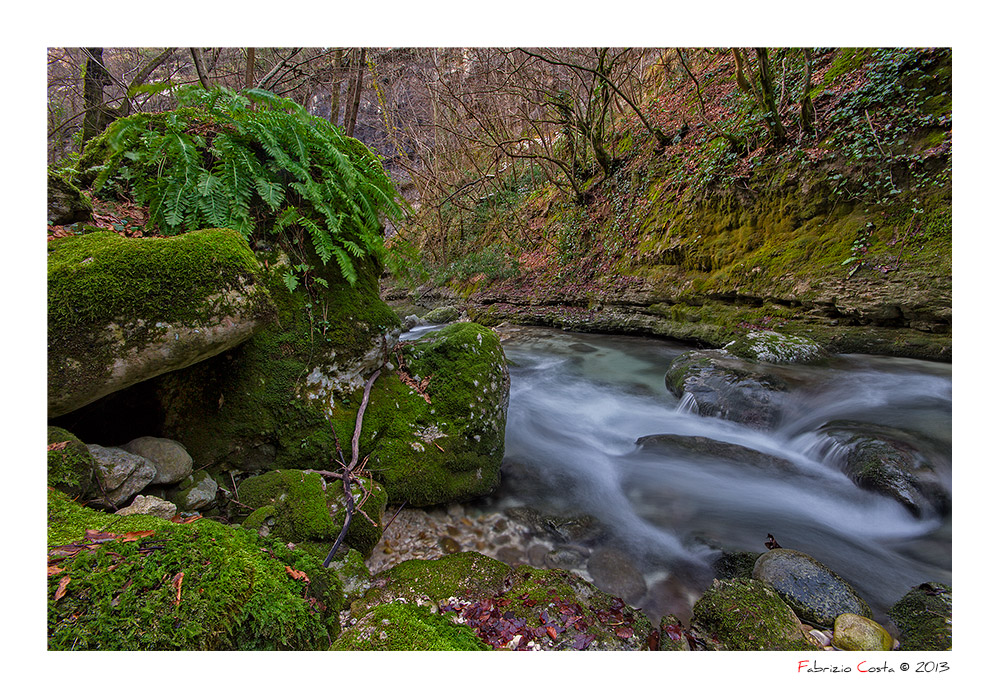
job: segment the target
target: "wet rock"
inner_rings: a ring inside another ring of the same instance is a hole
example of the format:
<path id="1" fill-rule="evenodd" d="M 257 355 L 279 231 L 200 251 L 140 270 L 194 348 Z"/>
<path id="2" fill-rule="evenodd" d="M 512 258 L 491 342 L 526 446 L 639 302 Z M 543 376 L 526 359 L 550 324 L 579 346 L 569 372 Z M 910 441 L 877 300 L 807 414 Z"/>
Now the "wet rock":
<path id="1" fill-rule="evenodd" d="M 495 557 L 499 560 L 513 567 L 515 567 L 524 563 L 522 552 L 514 547 L 506 546 L 497 550 Z"/>
<path id="2" fill-rule="evenodd" d="M 632 604 L 638 603 L 646 593 L 647 587 L 645 580 L 641 572 L 630 558 L 620 550 L 606 547 L 595 549 L 587 563 L 587 570 L 597 587 Z"/>
<path id="3" fill-rule="evenodd" d="M 833 632 L 832 644 L 841 650 L 870 651 L 889 651 L 893 649 L 894 641 L 889 633 L 878 623 L 868 618 L 850 613 L 846 613 L 838 616 L 835 620 Z"/>
<path id="4" fill-rule="evenodd" d="M 175 440 L 147 436 L 134 439 L 124 445 L 122 449 L 147 459 L 156 467 L 156 475 L 152 481 L 152 485 L 178 483 L 191 475 L 193 464 L 192 458 L 181 444 Z"/>
<path id="5" fill-rule="evenodd" d="M 699 436 L 659 434 L 641 437 L 635 442 L 641 449 L 669 455 L 680 456 L 693 461 L 720 460 L 772 472 L 795 473 L 799 470 L 788 460 L 760 452 L 744 446 Z"/>
<path id="6" fill-rule="evenodd" d="M 720 579 L 743 578 L 751 578 L 754 565 L 761 554 L 756 552 L 730 551 L 725 551 L 712 561 L 712 569 L 716 578 Z"/>
<path id="7" fill-rule="evenodd" d="M 925 582 L 913 588 L 888 610 L 888 615 L 900 632 L 900 650 L 950 650 L 952 646 L 952 590 L 950 585 L 936 582 Z"/>
<path id="8" fill-rule="evenodd" d="M 844 613 L 852 613 L 867 617 L 872 617 L 871 608 L 846 581 L 817 560 L 801 552 L 785 548 L 769 550 L 759 557 L 753 569 L 753 578 L 772 586 L 782 598 L 803 621 L 831 629 L 837 616 Z"/>
<path id="9" fill-rule="evenodd" d="M 454 539 L 450 537 L 441 537 L 438 542 L 441 549 L 443 551 L 447 554 L 456 553 L 462 550 L 461 545 Z"/>
<path id="10" fill-rule="evenodd" d="M 817 343 L 809 339 L 771 331 L 752 331 L 743 337 L 725 345 L 724 349 L 731 354 L 751 361 L 775 364 L 815 364 L 829 360 L 831 355 Z"/>
<path id="11" fill-rule="evenodd" d="M 420 323 L 420 319 L 415 315 L 411 314 L 406 316 L 403 320 L 403 325 L 404 329 L 409 330 L 413 329 L 415 327 Z"/>
<path id="12" fill-rule="evenodd" d="M 584 564 L 585 558 L 581 552 L 575 549 L 562 547 L 557 547 L 546 554 L 544 560 L 544 567 L 548 568 L 568 570 L 579 568 Z"/>
<path id="13" fill-rule="evenodd" d="M 675 397 L 691 401 L 691 407 L 698 415 L 726 419 L 760 429 L 773 428 L 782 416 L 782 394 L 788 390 L 788 385 L 783 379 L 765 372 L 758 366 L 717 350 L 700 350 L 683 353 L 672 362 L 665 376 L 666 386 Z"/>
<path id="14" fill-rule="evenodd" d="M 156 476 L 156 467 L 148 459 L 120 448 L 88 444 L 87 447 L 93 457 L 97 467 L 97 475 L 103 494 L 112 506 L 121 506 L 151 483 Z"/>
<path id="15" fill-rule="evenodd" d="M 121 516 L 140 514 L 150 515 L 169 520 L 177 513 L 177 506 L 173 503 L 154 496 L 149 496 L 137 495 L 129 506 L 118 510 L 114 513 Z"/>
<path id="16" fill-rule="evenodd" d="M 694 605 L 691 625 L 693 633 L 702 645 L 714 650 L 811 650 L 815 648 L 806 637 L 793 610 L 772 587 L 758 580 L 733 579 L 725 581 L 716 581 Z"/>
<path id="17" fill-rule="evenodd" d="M 545 567 L 547 558 L 550 551 L 548 547 L 542 544 L 534 544 L 528 548 L 527 552 L 528 562 L 531 566 L 538 568 Z"/>
<path id="18" fill-rule="evenodd" d="M 456 306 L 441 306 L 426 313 L 422 319 L 424 323 L 434 325 L 448 323 L 458 320 L 461 316 L 461 312 Z"/>

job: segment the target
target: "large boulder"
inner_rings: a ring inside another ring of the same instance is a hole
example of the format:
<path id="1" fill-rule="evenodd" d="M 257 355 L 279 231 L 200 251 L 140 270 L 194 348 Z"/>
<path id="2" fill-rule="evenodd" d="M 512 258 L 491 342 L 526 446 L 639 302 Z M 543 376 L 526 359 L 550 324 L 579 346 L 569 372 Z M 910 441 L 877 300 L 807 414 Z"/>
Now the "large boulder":
<path id="1" fill-rule="evenodd" d="M 497 336 L 491 330 L 473 323 L 457 323 L 401 346 L 395 360 L 401 363 L 394 372 L 383 373 L 373 385 L 365 415 L 359 448 L 362 454 L 370 454 L 367 467 L 385 487 L 390 501 L 421 507 L 488 495 L 498 484 L 503 453 L 510 380 L 504 352 Z M 363 395 L 358 391 L 348 404 L 342 402 L 333 412 L 333 425 L 344 440 L 355 431 L 355 417 Z"/>
<path id="2" fill-rule="evenodd" d="M 803 621 L 826 628 L 832 628 L 837 617 L 845 612 L 871 618 L 872 614 L 870 606 L 847 582 L 823 564 L 804 553 L 790 549 L 778 548 L 764 553 L 757 559 L 752 572 L 753 578 L 770 585 Z"/>
<path id="3" fill-rule="evenodd" d="M 772 587 L 756 580 L 732 579 L 721 581 L 717 580 L 694 605 L 691 625 L 693 634 L 711 650 L 812 650 L 816 648 L 807 639 L 794 612 Z"/>
<path id="4" fill-rule="evenodd" d="M 192 474 L 193 466 L 192 458 L 180 443 L 174 440 L 147 436 L 143 436 L 132 440 L 121 447 L 125 450 L 148 459 L 156 467 L 156 474 L 151 485 L 179 483 Z"/>
<path id="5" fill-rule="evenodd" d="M 718 417 L 761 429 L 771 429 L 781 420 L 783 394 L 789 387 L 783 379 L 765 371 L 758 365 L 738 358 L 720 350 L 696 350 L 682 354 L 672 362 L 665 376 L 666 387 L 676 397 L 690 401 L 693 412 L 706 417 Z"/>
<path id="6" fill-rule="evenodd" d="M 731 354 L 751 361 L 775 364 L 816 364 L 830 359 L 830 354 L 819 344 L 809 339 L 767 330 L 762 331 L 753 331 L 725 345 L 724 349 Z"/>
<path id="7" fill-rule="evenodd" d="M 48 410 L 50 418 L 66 414 L 111 393 L 165 373 L 187 367 L 241 344 L 274 314 L 268 294 L 258 283 L 260 267 L 242 237 L 233 230 L 192 231 L 178 237 L 129 239 L 110 232 L 97 232 L 50 241 L 48 257 Z"/>

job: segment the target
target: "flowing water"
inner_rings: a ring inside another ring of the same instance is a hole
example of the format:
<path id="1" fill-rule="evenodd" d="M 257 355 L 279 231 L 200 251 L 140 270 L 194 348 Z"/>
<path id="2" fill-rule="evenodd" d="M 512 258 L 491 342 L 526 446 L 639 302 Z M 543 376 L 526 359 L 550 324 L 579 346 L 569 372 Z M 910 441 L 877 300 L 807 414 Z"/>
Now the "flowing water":
<path id="1" fill-rule="evenodd" d="M 688 580 L 711 581 L 709 563 L 719 550 L 762 552 L 769 533 L 783 546 L 809 553 L 849 581 L 872 605 L 878 618 L 911 587 L 929 580 L 951 583 L 951 518 L 933 515 L 915 516 L 891 499 L 857 487 L 839 468 L 837 448 L 817 430 L 830 420 L 847 420 L 916 433 L 936 451 L 937 474 L 950 492 L 951 406 L 951 366 L 945 364 L 858 355 L 840 356 L 829 366 L 780 368 L 795 387 L 786 397 L 783 422 L 768 432 L 720 419 L 699 416 L 666 390 L 663 377 L 672 359 L 691 348 L 682 344 L 646 338 L 572 333 L 540 328 L 517 328 L 503 342 L 510 365 L 511 384 L 503 484 L 496 507 L 524 504 L 546 511 L 589 515 L 601 523 L 604 536 L 632 558 L 649 580 L 686 571 Z M 696 436 L 747 448 L 779 458 L 792 468 L 767 469 L 708 455 L 683 456 L 637 446 L 637 438 L 656 434 Z"/>

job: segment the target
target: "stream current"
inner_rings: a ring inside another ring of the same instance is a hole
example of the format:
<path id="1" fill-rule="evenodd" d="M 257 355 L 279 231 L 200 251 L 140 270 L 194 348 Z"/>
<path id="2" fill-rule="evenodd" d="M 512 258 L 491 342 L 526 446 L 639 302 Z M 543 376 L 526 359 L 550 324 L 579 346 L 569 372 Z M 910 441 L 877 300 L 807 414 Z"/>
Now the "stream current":
<path id="1" fill-rule="evenodd" d="M 697 588 L 712 580 L 710 563 L 720 550 L 762 552 L 769 533 L 784 547 L 809 553 L 851 583 L 872 606 L 877 618 L 913 586 L 926 581 L 951 582 L 951 517 L 913 515 L 893 499 L 859 488 L 838 468 L 837 451 L 818 429 L 831 420 L 846 420 L 916 433 L 936 450 L 937 475 L 950 492 L 951 413 L 951 365 L 864 355 L 839 355 L 830 365 L 779 368 L 796 386 L 786 397 L 783 421 L 768 432 L 722 419 L 698 416 L 666 389 L 663 376 L 674 358 L 692 348 L 684 344 L 649 338 L 574 333 L 544 328 L 499 328 L 510 367 L 511 385 L 501 489 L 491 500 L 494 507 L 527 506 L 545 512 L 590 517 L 599 523 L 605 543 L 627 554 L 649 580 L 677 575 Z M 766 469 L 710 455 L 679 456 L 639 447 L 637 439 L 655 433 L 699 437 L 755 450 L 793 464 L 793 469 Z M 402 336 L 412 340 L 434 327 L 422 327 Z"/>

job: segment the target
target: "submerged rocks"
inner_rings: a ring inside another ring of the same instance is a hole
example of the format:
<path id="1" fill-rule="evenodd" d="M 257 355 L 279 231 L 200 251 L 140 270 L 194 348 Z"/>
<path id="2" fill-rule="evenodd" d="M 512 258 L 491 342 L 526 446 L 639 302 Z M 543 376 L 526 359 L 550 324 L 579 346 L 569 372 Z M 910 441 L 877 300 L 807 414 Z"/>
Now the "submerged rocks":
<path id="1" fill-rule="evenodd" d="M 761 429 L 772 429 L 782 417 L 782 394 L 790 388 L 783 379 L 763 371 L 760 367 L 719 350 L 697 350 L 680 355 L 671 364 L 665 376 L 666 387 L 677 397 L 689 401 L 694 412 L 707 417 L 718 417 Z"/>
<path id="2" fill-rule="evenodd" d="M 634 564 L 630 558 L 619 549 L 607 547 L 599 547 L 592 552 L 587 563 L 587 571 L 591 576 L 596 587 L 608 593 L 621 598 L 631 604 L 638 604 L 647 591 L 647 585 L 642 573 Z"/>
<path id="3" fill-rule="evenodd" d="M 840 614 L 851 613 L 866 617 L 872 617 L 871 608 L 845 580 L 817 560 L 801 552 L 779 547 L 762 554 L 755 563 L 752 574 L 754 579 L 769 584 L 803 621 L 827 628 L 833 627 L 835 620 Z"/>
<path id="4" fill-rule="evenodd" d="M 798 469 L 788 460 L 760 452 L 744 446 L 700 436 L 660 434 L 640 437 L 636 443 L 642 450 L 668 455 L 674 455 L 698 462 L 711 461 L 715 460 L 733 463 L 765 471 L 780 473 L 797 473 Z"/>

